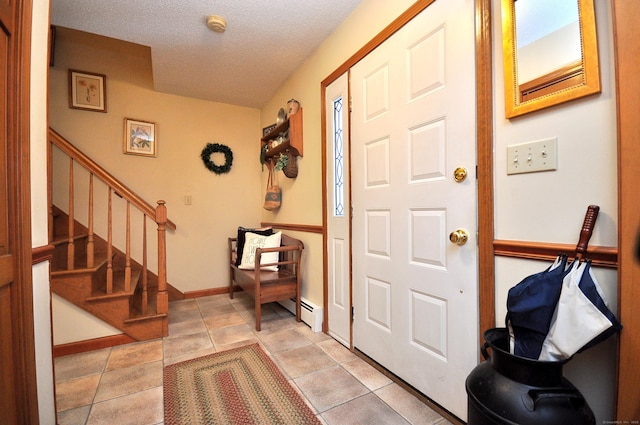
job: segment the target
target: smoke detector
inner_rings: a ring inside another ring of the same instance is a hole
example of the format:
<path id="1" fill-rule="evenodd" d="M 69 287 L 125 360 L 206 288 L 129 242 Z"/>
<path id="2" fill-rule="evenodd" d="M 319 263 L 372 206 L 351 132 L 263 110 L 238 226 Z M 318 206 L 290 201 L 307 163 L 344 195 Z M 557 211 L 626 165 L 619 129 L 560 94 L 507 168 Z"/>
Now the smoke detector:
<path id="1" fill-rule="evenodd" d="M 209 28 L 215 32 L 222 33 L 226 30 L 226 21 L 223 17 L 216 15 L 212 15 L 207 17 L 207 24 L 208 28 Z"/>

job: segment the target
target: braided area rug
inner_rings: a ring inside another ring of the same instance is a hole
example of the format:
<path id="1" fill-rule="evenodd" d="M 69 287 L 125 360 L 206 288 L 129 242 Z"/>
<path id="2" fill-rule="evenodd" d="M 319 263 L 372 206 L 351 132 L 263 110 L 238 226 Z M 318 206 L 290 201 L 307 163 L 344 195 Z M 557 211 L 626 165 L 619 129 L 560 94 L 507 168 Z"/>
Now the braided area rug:
<path id="1" fill-rule="evenodd" d="M 251 345 L 224 351 L 164 367 L 164 425 L 240 424 L 307 424 L 320 425 L 319 421 L 298 393 L 290 384 L 267 354 L 256 343 Z"/>

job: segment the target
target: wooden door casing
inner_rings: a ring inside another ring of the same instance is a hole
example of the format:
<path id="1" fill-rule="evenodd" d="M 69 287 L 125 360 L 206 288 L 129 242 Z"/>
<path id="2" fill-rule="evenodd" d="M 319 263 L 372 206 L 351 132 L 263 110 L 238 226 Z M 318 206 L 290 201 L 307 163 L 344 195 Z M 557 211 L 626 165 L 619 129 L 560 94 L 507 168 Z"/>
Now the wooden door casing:
<path id="1" fill-rule="evenodd" d="M 637 24 L 637 17 L 640 12 L 640 3 L 635 0 L 615 0 L 613 3 L 614 41 L 616 49 L 616 66 L 618 122 L 618 190 L 619 207 L 618 211 L 619 241 L 618 246 L 619 318 L 624 327 L 621 333 L 618 364 L 617 420 L 627 423 L 640 420 L 640 399 L 637 394 L 638 382 L 640 382 L 640 359 L 637 352 L 640 347 L 640 311 L 637 306 L 640 301 L 640 259 L 634 258 L 635 246 L 640 230 L 640 203 L 637 193 L 640 177 L 637 166 L 640 156 L 640 124 L 637 118 L 640 101 L 638 95 L 640 91 L 640 81 L 636 75 L 640 64 L 640 31 Z"/>
<path id="2" fill-rule="evenodd" d="M 0 3 L 0 55 L 4 58 L 0 63 L 0 171 L 0 379 L 0 408 L 3 424 L 39 424 L 38 412 L 33 315 L 33 299 L 31 271 L 30 196 L 29 155 L 29 94 L 31 2 L 23 0 L 5 0 Z"/>

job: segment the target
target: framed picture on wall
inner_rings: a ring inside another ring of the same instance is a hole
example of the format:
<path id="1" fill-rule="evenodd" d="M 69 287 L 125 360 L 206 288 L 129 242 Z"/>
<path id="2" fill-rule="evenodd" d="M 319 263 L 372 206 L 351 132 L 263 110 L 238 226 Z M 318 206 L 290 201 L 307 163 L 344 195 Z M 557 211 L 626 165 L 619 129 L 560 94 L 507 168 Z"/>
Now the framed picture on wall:
<path id="1" fill-rule="evenodd" d="M 125 118 L 124 123 L 124 153 L 128 154 L 155 157 L 157 152 L 157 135 L 155 123 L 144 121 Z"/>
<path id="2" fill-rule="evenodd" d="M 102 74 L 98 74 L 75 70 L 69 70 L 69 104 L 70 108 L 77 109 L 101 112 L 107 112 L 106 103 L 106 76 Z"/>

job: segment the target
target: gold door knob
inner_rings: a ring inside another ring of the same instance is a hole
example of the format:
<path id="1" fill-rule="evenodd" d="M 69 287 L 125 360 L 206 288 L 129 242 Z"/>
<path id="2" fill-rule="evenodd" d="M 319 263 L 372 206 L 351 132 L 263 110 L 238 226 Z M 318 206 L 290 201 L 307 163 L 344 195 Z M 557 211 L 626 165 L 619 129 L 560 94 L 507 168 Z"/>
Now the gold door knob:
<path id="1" fill-rule="evenodd" d="M 467 242 L 468 238 L 468 234 L 465 230 L 461 229 L 459 229 L 449 234 L 449 238 L 451 242 L 460 246 L 464 245 Z"/>
<path id="2" fill-rule="evenodd" d="M 466 178 L 468 174 L 468 172 L 466 168 L 462 167 L 459 167 L 454 170 L 454 180 L 459 183 L 463 182 Z"/>

